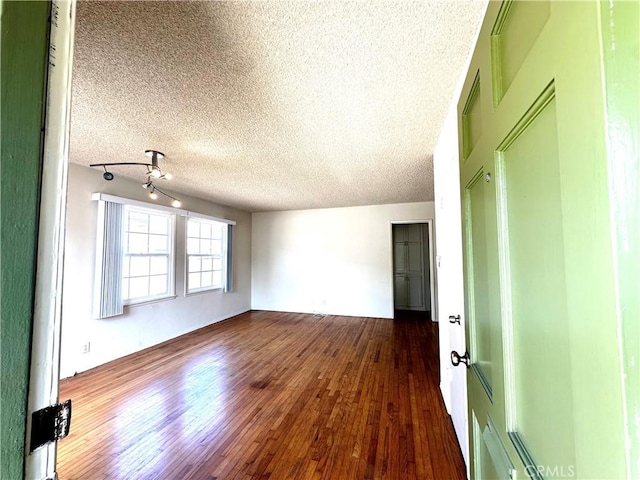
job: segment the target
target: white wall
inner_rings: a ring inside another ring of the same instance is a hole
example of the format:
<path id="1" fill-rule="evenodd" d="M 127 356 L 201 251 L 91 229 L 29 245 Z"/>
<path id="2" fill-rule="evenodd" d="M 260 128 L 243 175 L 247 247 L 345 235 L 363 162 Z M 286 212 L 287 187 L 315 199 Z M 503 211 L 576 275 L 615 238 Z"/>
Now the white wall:
<path id="1" fill-rule="evenodd" d="M 439 341 L 441 382 L 440 387 L 447 410 L 451 417 L 468 470 L 469 466 L 466 367 L 452 367 L 450 353 L 453 349 L 462 355 L 467 350 L 465 332 L 464 296 L 460 190 L 459 179 L 458 130 L 456 105 L 454 101 L 441 131 L 434 153 L 434 192 L 436 203 L 436 241 L 438 248 L 436 261 L 439 287 L 437 293 L 439 312 Z M 450 323 L 448 319 L 450 315 L 461 315 L 461 324 Z"/>
<path id="2" fill-rule="evenodd" d="M 434 218 L 434 202 L 275 212 L 253 213 L 252 220 L 252 309 L 393 318 L 393 282 L 391 225 L 395 221 L 411 221 L 422 222 Z"/>
<path id="3" fill-rule="evenodd" d="M 111 182 L 103 181 L 101 171 L 71 164 L 69 171 L 64 269 L 61 360 L 61 379 L 151 346 L 215 322 L 250 310 L 251 296 L 251 214 L 179 194 L 183 209 L 236 221 L 233 249 L 234 292 L 225 293 L 218 291 L 184 296 L 184 234 L 184 218 L 178 217 L 176 260 L 176 298 L 143 305 L 126 307 L 123 315 L 101 320 L 92 319 L 92 307 L 97 215 L 97 202 L 91 200 L 91 193 L 102 192 L 133 199 L 150 202 L 141 183 L 118 176 Z M 82 345 L 90 341 L 90 352 L 82 354 Z"/>

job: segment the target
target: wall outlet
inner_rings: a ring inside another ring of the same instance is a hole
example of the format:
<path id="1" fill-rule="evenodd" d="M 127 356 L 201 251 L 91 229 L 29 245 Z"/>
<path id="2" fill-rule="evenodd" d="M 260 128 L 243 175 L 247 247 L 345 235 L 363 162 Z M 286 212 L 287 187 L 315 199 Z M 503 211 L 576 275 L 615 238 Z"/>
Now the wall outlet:
<path id="1" fill-rule="evenodd" d="M 90 352 L 90 342 L 87 342 L 83 344 L 81 348 L 81 353 L 85 354 Z"/>

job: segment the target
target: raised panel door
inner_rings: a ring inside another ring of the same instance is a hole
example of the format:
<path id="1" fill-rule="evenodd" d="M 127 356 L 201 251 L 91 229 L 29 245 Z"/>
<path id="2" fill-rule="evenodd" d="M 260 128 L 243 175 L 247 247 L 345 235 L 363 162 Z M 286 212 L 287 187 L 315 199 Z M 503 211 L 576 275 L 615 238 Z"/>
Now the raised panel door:
<path id="1" fill-rule="evenodd" d="M 608 172 L 599 28 L 600 3 L 596 2 L 490 2 L 458 106 L 460 141 L 460 182 L 462 195 L 465 300 L 471 367 L 467 370 L 472 478 L 626 478 L 625 424 L 611 239 Z"/>

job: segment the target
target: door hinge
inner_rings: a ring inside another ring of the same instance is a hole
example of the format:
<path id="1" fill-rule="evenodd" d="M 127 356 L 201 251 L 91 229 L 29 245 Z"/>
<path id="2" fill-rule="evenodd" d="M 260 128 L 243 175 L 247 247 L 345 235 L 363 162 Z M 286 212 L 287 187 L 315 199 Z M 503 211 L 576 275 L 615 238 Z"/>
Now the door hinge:
<path id="1" fill-rule="evenodd" d="M 30 453 L 42 446 L 55 441 L 63 439 L 69 434 L 71 419 L 71 410 L 72 412 L 71 399 L 64 402 L 49 406 L 32 413 L 31 436 Z"/>

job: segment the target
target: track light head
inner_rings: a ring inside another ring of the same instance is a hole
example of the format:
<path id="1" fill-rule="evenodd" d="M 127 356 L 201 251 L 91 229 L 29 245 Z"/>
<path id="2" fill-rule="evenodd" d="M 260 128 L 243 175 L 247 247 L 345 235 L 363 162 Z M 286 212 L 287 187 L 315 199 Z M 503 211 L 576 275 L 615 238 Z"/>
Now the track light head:
<path id="1" fill-rule="evenodd" d="M 113 180 L 114 178 L 114 177 L 113 173 L 106 171 L 103 174 L 103 176 L 104 180 L 109 181 Z"/>

